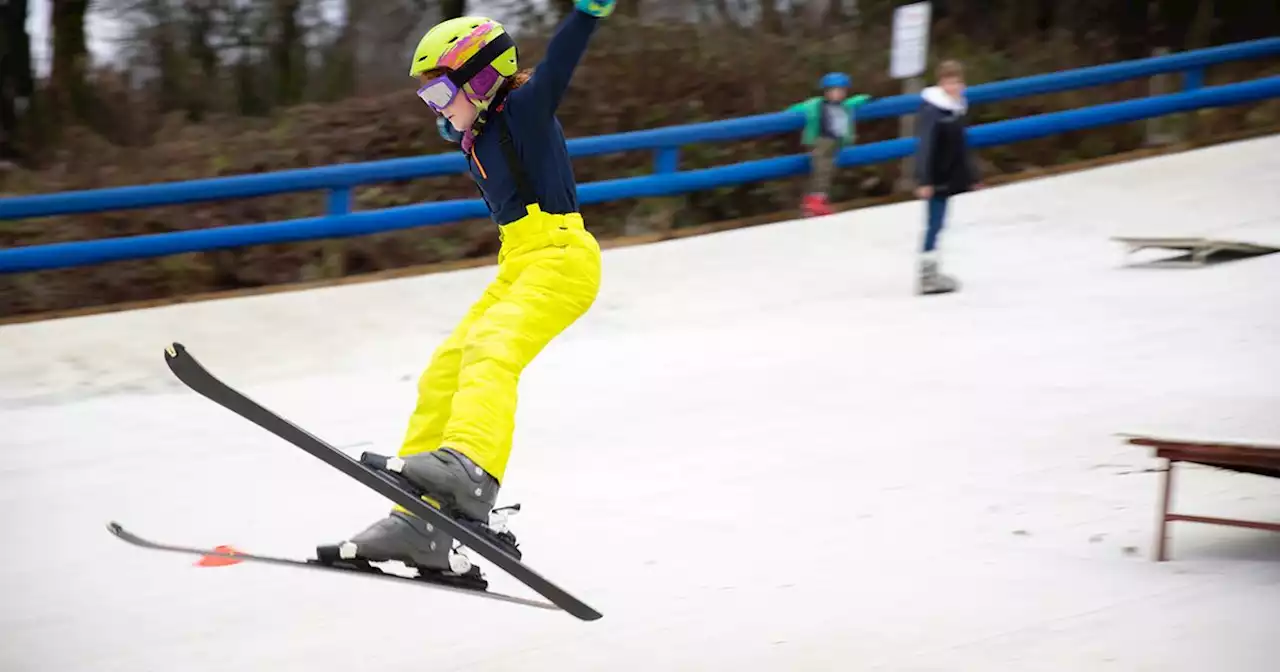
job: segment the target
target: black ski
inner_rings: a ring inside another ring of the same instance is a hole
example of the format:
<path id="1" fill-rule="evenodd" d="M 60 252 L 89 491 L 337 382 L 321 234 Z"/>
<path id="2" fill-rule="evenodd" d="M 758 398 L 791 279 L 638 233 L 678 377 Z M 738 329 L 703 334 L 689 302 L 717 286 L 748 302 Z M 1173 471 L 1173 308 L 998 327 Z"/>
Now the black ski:
<path id="1" fill-rule="evenodd" d="M 439 511 L 402 486 L 390 474 L 362 461 L 358 461 L 267 409 L 213 376 L 180 343 L 173 343 L 166 351 L 166 360 L 170 369 L 183 383 L 204 396 L 298 447 L 375 491 L 419 517 L 431 521 L 449 534 L 463 546 L 473 550 L 568 613 L 582 620 L 590 621 L 602 618 L 601 614 L 534 571 L 468 524 L 464 524 Z"/>
<path id="2" fill-rule="evenodd" d="M 545 609 L 560 611 L 559 607 L 550 603 L 489 591 L 483 581 L 476 587 L 469 587 L 467 582 L 459 577 L 453 581 L 429 576 L 408 576 L 387 572 L 369 563 L 349 564 L 326 564 L 313 559 L 295 559 L 240 552 L 228 552 L 213 548 L 207 549 L 166 544 L 145 539 L 127 530 L 119 522 L 108 523 L 108 530 L 117 537 L 131 544 L 148 549 L 207 557 L 219 557 L 236 560 L 330 571 L 413 583 L 418 585 Z"/>

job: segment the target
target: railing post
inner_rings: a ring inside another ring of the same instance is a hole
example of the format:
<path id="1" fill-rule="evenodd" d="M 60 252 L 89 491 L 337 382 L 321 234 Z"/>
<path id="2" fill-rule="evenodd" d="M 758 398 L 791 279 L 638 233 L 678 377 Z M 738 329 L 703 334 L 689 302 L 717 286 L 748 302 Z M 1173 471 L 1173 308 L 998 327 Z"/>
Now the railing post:
<path id="1" fill-rule="evenodd" d="M 1198 67 L 1183 72 L 1183 91 L 1189 91 L 1198 90 L 1204 86 L 1204 79 L 1205 73 L 1203 67 Z"/>
<path id="2" fill-rule="evenodd" d="M 1171 125 L 1169 117 L 1154 117 L 1146 120 L 1145 125 L 1145 146 L 1152 146 L 1166 145 L 1171 143 L 1176 139 L 1174 134 L 1170 131 Z M 1166 73 L 1151 76 L 1148 82 L 1148 94 L 1152 96 L 1164 95 L 1173 92 L 1173 75 Z M 1161 46 L 1153 48 L 1152 57 L 1160 57 L 1169 55 L 1170 51 L 1168 47 Z"/>
<path id="3" fill-rule="evenodd" d="M 685 200 L 683 195 L 649 199 L 637 205 L 627 219 L 624 229 L 624 235 L 645 235 L 669 231 L 673 228 L 676 216 L 683 207 Z M 666 146 L 655 149 L 654 174 L 673 174 L 679 171 L 679 146 Z"/>
<path id="4" fill-rule="evenodd" d="M 1183 91 L 1188 92 L 1200 89 L 1204 86 L 1205 70 L 1204 66 L 1190 69 L 1183 72 Z M 1199 115 L 1192 113 L 1185 113 L 1180 116 L 1184 121 L 1182 125 L 1181 139 L 1185 140 L 1197 137 L 1198 133 Z"/>
<path id="5" fill-rule="evenodd" d="M 349 214 L 352 210 L 352 195 L 350 187 L 341 187 L 330 190 L 328 197 L 328 215 L 338 215 Z"/>
<path id="6" fill-rule="evenodd" d="M 908 155 L 901 159 L 899 176 L 894 186 L 895 191 L 909 193 L 913 191 L 915 186 L 914 177 L 914 155 Z M 899 138 L 914 138 L 916 115 L 913 111 L 899 116 Z M 924 89 L 924 79 L 920 75 L 902 79 L 902 95 L 919 96 Z"/>
<path id="7" fill-rule="evenodd" d="M 656 151 L 654 173 L 673 173 L 678 171 L 679 157 L 679 147 L 662 147 Z"/>

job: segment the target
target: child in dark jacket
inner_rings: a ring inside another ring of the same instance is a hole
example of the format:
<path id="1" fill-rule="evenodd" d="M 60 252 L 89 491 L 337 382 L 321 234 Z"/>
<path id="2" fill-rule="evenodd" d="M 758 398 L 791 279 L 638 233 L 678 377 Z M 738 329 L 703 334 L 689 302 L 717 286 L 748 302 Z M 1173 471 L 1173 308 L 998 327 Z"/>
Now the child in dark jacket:
<path id="1" fill-rule="evenodd" d="M 945 61 L 938 66 L 937 85 L 924 88 L 916 126 L 918 145 L 915 159 L 916 195 L 927 202 L 926 228 L 923 243 L 917 292 L 923 294 L 944 293 L 959 290 L 959 281 L 938 271 L 938 238 L 944 226 L 948 200 L 953 196 L 981 187 L 978 170 L 967 140 L 965 84 L 962 66 L 957 61 Z"/>

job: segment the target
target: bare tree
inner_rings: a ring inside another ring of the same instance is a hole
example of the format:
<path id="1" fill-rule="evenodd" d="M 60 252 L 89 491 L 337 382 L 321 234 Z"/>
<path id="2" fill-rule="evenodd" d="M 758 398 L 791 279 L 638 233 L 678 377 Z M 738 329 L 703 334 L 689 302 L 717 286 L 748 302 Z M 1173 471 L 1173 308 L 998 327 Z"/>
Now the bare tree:
<path id="1" fill-rule="evenodd" d="M 214 109 L 217 103 L 216 97 L 220 59 L 216 44 L 218 26 L 218 0 L 189 0 L 186 4 L 187 17 L 186 24 L 186 48 L 188 60 L 195 68 L 194 78 L 198 85 L 191 88 L 185 99 L 189 115 L 194 121 L 200 121 L 208 111 Z"/>
<path id="2" fill-rule="evenodd" d="M 90 94 L 86 79 L 89 56 L 87 49 L 85 26 L 85 17 L 90 5 L 90 0 L 52 0 L 51 29 L 53 49 L 51 80 L 51 91 L 54 115 L 62 119 L 88 120 L 90 108 Z"/>
<path id="3" fill-rule="evenodd" d="M 29 35 L 26 28 L 28 0 L 0 0 L 0 58 L 0 161 L 16 158 L 18 153 L 16 137 L 22 118 L 29 107 L 34 87 L 32 72 Z"/>
<path id="4" fill-rule="evenodd" d="M 287 105 L 296 103 L 301 101 L 305 84 L 305 49 L 300 22 L 302 0 L 274 0 L 271 20 L 272 28 L 270 40 L 270 48 L 274 85 L 274 102 Z"/>

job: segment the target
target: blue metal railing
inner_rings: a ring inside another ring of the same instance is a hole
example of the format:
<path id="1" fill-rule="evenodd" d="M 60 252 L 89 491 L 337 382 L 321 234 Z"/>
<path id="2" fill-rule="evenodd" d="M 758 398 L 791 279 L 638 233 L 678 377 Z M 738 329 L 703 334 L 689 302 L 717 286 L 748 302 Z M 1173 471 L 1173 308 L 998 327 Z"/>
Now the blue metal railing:
<path id="1" fill-rule="evenodd" d="M 0 220 L 7 220 L 264 196 L 298 191 L 329 190 L 327 216 L 120 238 L 40 245 L 0 250 L 0 272 L 8 273 L 68 267 L 205 250 L 358 235 L 485 217 L 489 214 L 481 199 L 443 201 L 361 212 L 351 212 L 351 188 L 365 184 L 465 173 L 466 161 L 457 153 L 338 165 L 271 173 L 0 199 Z M 1079 89 L 1165 73 L 1184 73 L 1183 92 L 991 123 L 970 128 L 977 146 L 990 146 L 1207 107 L 1234 105 L 1280 96 L 1280 76 L 1214 87 L 1203 87 L 1203 68 L 1214 64 L 1247 59 L 1280 56 L 1280 37 L 1207 49 L 972 86 L 967 93 L 973 104 Z M 655 174 L 581 184 L 580 199 L 585 204 L 628 198 L 669 195 L 802 174 L 809 169 L 807 155 L 792 155 L 695 170 L 678 170 L 679 148 L 688 144 L 733 140 L 796 131 L 804 124 L 800 114 L 786 112 L 569 140 L 570 154 L 579 157 L 638 150 L 655 152 Z M 838 166 L 855 166 L 906 157 L 914 151 L 914 139 L 903 138 L 847 148 L 838 155 Z M 859 109 L 859 119 L 887 118 L 913 113 L 920 104 L 917 96 L 894 96 L 871 102 Z"/>

